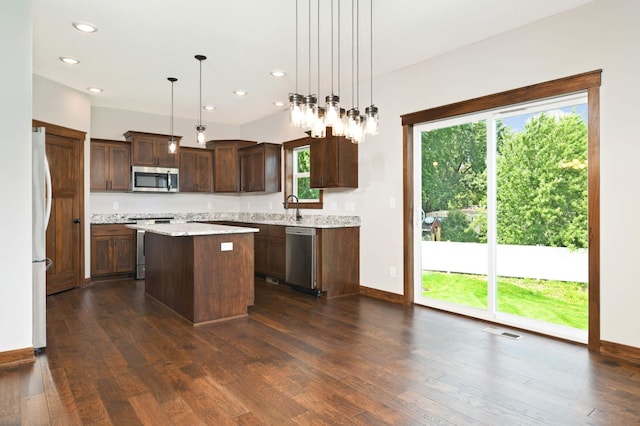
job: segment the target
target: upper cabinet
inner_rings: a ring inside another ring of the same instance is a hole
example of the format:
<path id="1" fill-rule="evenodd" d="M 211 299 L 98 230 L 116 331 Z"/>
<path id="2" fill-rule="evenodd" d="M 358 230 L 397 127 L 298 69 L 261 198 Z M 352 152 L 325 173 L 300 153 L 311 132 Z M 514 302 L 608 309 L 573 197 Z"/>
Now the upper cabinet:
<path id="1" fill-rule="evenodd" d="M 171 136 L 167 135 L 129 131 L 124 134 L 127 141 L 131 143 L 132 152 L 131 163 L 136 166 L 165 167 L 175 168 L 179 167 L 179 160 L 180 146 L 178 145 L 175 153 L 169 153 L 168 146 L 168 142 Z M 173 137 L 179 141 L 182 137 L 175 136 Z"/>
<path id="2" fill-rule="evenodd" d="M 181 149 L 180 158 L 180 192 L 212 192 L 213 170 L 213 152 L 207 149 L 189 148 L 185 147 Z"/>
<path id="3" fill-rule="evenodd" d="M 343 137 L 333 136 L 331 132 L 331 127 L 327 127 L 327 133 L 325 138 L 321 139 L 311 139 L 310 146 L 310 182 L 312 188 L 358 188 L 358 145 Z"/>
<path id="4" fill-rule="evenodd" d="M 281 192 L 281 152 L 282 146 L 279 144 L 265 143 L 261 143 L 254 146 L 243 148 L 239 150 L 240 162 L 241 192 Z"/>
<path id="5" fill-rule="evenodd" d="M 90 146 L 90 187 L 91 191 L 130 191 L 131 152 L 131 145 L 126 142 L 114 141 L 99 139 L 92 139 Z"/>
<path id="6" fill-rule="evenodd" d="M 256 142 L 243 140 L 211 140 L 206 143 L 207 149 L 213 150 L 214 156 L 214 165 L 213 188 L 214 192 L 240 192 L 240 168 L 239 149 L 257 144 Z"/>

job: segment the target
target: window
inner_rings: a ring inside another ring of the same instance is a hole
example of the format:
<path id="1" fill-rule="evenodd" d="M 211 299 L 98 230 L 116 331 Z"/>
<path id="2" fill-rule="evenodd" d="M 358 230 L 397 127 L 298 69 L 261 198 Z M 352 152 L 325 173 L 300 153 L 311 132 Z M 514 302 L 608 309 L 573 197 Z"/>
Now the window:
<path id="1" fill-rule="evenodd" d="M 300 202 L 317 202 L 320 194 L 320 190 L 311 188 L 310 185 L 310 145 L 298 147 L 293 149 L 293 193 L 299 198 Z"/>
<path id="2" fill-rule="evenodd" d="M 300 199 L 299 207 L 309 209 L 323 209 L 323 194 L 322 190 L 310 188 L 310 149 L 311 137 L 303 138 L 283 143 L 285 158 L 285 183 L 284 198 L 292 194 L 296 195 Z"/>

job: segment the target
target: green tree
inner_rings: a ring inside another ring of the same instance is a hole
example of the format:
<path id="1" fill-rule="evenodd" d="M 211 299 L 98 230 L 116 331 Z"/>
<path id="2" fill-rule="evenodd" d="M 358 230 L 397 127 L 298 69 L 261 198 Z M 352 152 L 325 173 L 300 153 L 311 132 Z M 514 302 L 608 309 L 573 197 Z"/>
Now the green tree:
<path id="1" fill-rule="evenodd" d="M 309 176 L 304 178 L 298 178 L 298 194 L 299 199 L 308 200 L 315 200 L 319 199 L 319 190 L 310 188 L 310 180 Z M 297 159 L 297 172 L 310 172 L 310 152 L 308 148 L 308 149 L 296 151 Z"/>
<path id="2" fill-rule="evenodd" d="M 458 209 L 475 205 L 486 205 L 486 121 L 473 122 L 430 131 L 422 132 L 422 196 L 423 208 L 425 212 L 441 210 Z"/>
<path id="3" fill-rule="evenodd" d="M 448 212 L 448 216 L 443 221 L 441 227 L 441 239 L 444 241 L 469 242 L 479 242 L 479 237 L 477 232 L 472 227 L 464 212 L 457 210 L 452 210 Z"/>
<path id="4" fill-rule="evenodd" d="M 541 245 L 560 247 L 580 248 L 587 247 L 587 126 L 579 115 L 573 113 L 558 117 L 543 113 L 530 119 L 521 133 L 503 132 L 499 142 L 499 154 L 497 158 L 498 242 L 503 244 Z"/>

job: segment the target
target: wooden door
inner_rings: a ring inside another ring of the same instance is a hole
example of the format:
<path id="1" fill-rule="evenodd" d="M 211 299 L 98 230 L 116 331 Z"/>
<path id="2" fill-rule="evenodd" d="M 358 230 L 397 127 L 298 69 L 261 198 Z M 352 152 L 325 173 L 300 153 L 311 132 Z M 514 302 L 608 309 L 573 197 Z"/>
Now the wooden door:
<path id="1" fill-rule="evenodd" d="M 214 172 L 214 192 L 238 192 L 239 188 L 239 177 L 238 172 L 239 164 L 237 154 L 237 146 L 234 144 L 224 144 L 215 147 L 214 159 L 215 163 Z"/>
<path id="2" fill-rule="evenodd" d="M 123 143 L 115 145 L 110 145 L 109 156 L 110 190 L 117 191 L 130 191 L 131 153 L 130 145 Z"/>
<path id="3" fill-rule="evenodd" d="M 113 272 L 118 273 L 126 273 L 135 271 L 135 234 L 133 231 L 127 235 L 118 235 L 113 237 L 113 256 L 114 268 Z"/>
<path id="4" fill-rule="evenodd" d="M 33 122 L 37 126 L 43 126 L 46 130 L 46 152 L 51 172 L 52 190 L 52 204 L 51 215 L 46 235 L 46 254 L 53 262 L 51 269 L 47 273 L 47 295 L 79 286 L 82 281 L 83 253 L 83 242 L 84 230 L 81 219 L 84 213 L 83 186 L 83 162 L 84 158 L 83 151 L 85 133 L 48 124 Z"/>
<path id="5" fill-rule="evenodd" d="M 91 168 L 90 179 L 90 189 L 93 191 L 103 191 L 108 189 L 109 179 L 109 162 L 108 151 L 109 153 L 108 145 L 101 143 L 92 142 L 90 148 L 90 164 Z"/>
<path id="6" fill-rule="evenodd" d="M 185 192 L 192 192 L 196 191 L 196 181 L 197 175 L 196 166 L 197 168 L 196 153 L 191 149 L 184 149 L 180 157 L 180 179 L 179 183 L 180 191 Z"/>
<path id="7" fill-rule="evenodd" d="M 212 156 L 211 152 L 203 152 L 197 154 L 196 160 L 197 180 L 197 188 L 198 192 L 212 192 L 212 179 L 213 173 L 212 160 Z"/>
<path id="8" fill-rule="evenodd" d="M 133 155 L 132 156 L 132 164 L 138 166 L 157 166 L 156 153 L 155 154 L 156 147 L 156 142 L 154 138 L 134 137 L 132 144 Z"/>
<path id="9" fill-rule="evenodd" d="M 100 235 L 101 236 L 92 236 L 91 241 L 91 276 L 97 276 L 113 273 L 113 237 L 108 235 L 104 236 Z"/>
<path id="10" fill-rule="evenodd" d="M 180 153 L 179 148 L 179 144 L 177 145 L 175 153 L 170 153 L 168 141 L 169 141 L 169 137 L 165 138 L 156 138 L 156 145 L 155 149 L 157 161 L 157 166 L 164 167 L 175 168 L 179 167 L 179 157 Z"/>

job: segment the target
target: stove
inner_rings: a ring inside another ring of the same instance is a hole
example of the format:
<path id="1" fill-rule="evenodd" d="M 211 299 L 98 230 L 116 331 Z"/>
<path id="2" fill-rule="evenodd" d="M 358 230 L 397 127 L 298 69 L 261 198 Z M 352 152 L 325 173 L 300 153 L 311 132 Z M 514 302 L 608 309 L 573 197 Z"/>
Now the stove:
<path id="1" fill-rule="evenodd" d="M 136 268 L 135 279 L 145 279 L 145 230 L 137 230 L 136 237 Z M 164 223 L 184 223 L 184 220 L 176 219 L 175 216 L 165 216 L 161 217 L 131 217 L 127 219 L 141 225 L 146 225 Z"/>

